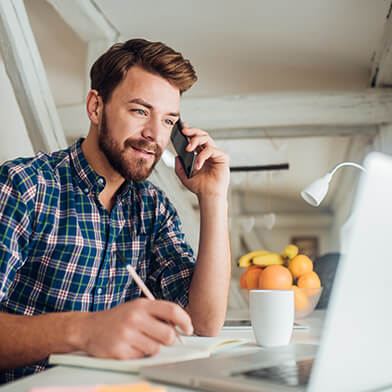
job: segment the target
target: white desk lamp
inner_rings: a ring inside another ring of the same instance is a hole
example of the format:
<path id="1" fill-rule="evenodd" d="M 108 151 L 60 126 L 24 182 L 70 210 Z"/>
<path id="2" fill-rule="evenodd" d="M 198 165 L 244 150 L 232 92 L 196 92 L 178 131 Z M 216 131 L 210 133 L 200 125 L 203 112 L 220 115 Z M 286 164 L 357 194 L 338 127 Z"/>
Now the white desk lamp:
<path id="1" fill-rule="evenodd" d="M 318 207 L 324 198 L 328 191 L 329 184 L 333 176 L 338 169 L 343 166 L 352 166 L 356 167 L 365 172 L 366 172 L 366 169 L 360 165 L 352 162 L 343 162 L 338 164 L 335 168 L 322 177 L 316 180 L 306 187 L 301 193 L 301 195 L 306 202 L 315 207 Z M 340 231 L 341 253 L 344 253 L 346 241 L 345 240 L 347 237 L 350 230 L 351 224 L 353 220 L 351 215 L 342 226 Z"/>
<path id="2" fill-rule="evenodd" d="M 328 191 L 329 184 L 333 176 L 338 169 L 343 166 L 353 166 L 358 168 L 366 172 L 366 169 L 360 165 L 352 162 L 342 162 L 324 176 L 316 180 L 306 187 L 301 193 L 301 195 L 306 202 L 315 207 L 318 207 L 324 198 Z"/>

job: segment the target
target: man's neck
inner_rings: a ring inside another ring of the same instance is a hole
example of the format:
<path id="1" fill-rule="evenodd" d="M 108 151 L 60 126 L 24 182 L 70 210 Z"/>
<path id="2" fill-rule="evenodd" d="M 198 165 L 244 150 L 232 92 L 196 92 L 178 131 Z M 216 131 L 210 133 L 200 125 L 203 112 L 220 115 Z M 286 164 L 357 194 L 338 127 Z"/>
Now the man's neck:
<path id="1" fill-rule="evenodd" d="M 86 160 L 96 173 L 104 177 L 106 182 L 106 186 L 99 196 L 100 201 L 107 211 L 110 213 L 116 202 L 116 193 L 124 182 L 124 178 L 111 167 L 104 154 L 100 149 L 98 145 L 98 142 L 92 135 L 90 131 L 88 136 L 82 143 L 81 148 Z"/>

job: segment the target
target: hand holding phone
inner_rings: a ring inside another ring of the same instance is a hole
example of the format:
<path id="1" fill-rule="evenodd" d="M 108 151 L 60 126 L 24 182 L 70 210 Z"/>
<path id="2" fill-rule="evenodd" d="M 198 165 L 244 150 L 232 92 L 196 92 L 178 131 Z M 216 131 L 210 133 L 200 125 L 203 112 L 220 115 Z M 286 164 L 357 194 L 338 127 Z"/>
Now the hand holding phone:
<path id="1" fill-rule="evenodd" d="M 175 124 L 172 130 L 171 137 L 170 137 L 173 145 L 178 155 L 182 165 L 188 178 L 192 177 L 192 174 L 197 154 L 195 151 L 190 152 L 185 149 L 189 143 L 188 139 L 182 132 L 183 126 L 180 118 Z"/>

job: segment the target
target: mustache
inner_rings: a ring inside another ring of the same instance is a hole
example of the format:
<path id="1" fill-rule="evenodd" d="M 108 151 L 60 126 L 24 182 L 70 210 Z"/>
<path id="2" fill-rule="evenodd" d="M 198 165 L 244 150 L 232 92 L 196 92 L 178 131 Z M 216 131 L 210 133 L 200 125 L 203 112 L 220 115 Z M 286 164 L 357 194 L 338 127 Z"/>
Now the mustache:
<path id="1" fill-rule="evenodd" d="M 155 155 L 160 156 L 162 152 L 162 150 L 160 146 L 155 143 L 147 142 L 149 141 L 138 139 L 140 140 L 131 139 L 127 139 L 124 144 L 126 148 L 133 147 L 135 147 L 139 149 L 144 149 L 153 152 Z"/>

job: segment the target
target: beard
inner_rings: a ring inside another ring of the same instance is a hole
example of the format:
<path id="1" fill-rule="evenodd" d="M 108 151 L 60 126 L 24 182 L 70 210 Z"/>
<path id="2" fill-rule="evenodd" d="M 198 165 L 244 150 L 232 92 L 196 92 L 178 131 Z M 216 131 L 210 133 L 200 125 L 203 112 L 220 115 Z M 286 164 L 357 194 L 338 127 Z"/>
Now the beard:
<path id="1" fill-rule="evenodd" d="M 101 124 L 99 130 L 98 141 L 99 147 L 114 170 L 118 172 L 122 177 L 129 181 L 134 181 L 138 182 L 143 181 L 149 176 L 162 155 L 162 150 L 160 146 L 156 144 L 143 139 L 138 139 L 128 138 L 124 143 L 124 147 L 121 147 L 119 143 L 112 138 L 113 132 L 109 129 L 107 125 L 105 109 L 103 111 Z M 153 152 L 155 157 L 152 165 L 149 160 L 142 158 L 136 158 L 132 156 L 133 148 L 149 150 Z"/>

